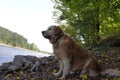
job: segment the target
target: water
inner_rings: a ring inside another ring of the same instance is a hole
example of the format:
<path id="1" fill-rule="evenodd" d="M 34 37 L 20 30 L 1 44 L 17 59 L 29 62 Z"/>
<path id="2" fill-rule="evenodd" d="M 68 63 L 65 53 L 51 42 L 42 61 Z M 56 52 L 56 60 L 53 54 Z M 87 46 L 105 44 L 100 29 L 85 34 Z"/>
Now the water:
<path id="1" fill-rule="evenodd" d="M 0 65 L 2 65 L 2 63 L 9 62 L 13 61 L 15 55 L 30 55 L 38 57 L 50 56 L 49 55 L 41 53 L 30 51 L 22 49 L 10 47 L 11 46 L 0 45 Z"/>

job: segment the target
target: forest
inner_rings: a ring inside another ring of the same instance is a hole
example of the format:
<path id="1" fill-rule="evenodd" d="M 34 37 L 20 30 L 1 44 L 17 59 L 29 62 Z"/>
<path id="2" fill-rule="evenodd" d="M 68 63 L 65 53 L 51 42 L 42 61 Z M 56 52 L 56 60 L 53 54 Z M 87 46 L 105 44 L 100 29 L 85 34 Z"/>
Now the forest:
<path id="1" fill-rule="evenodd" d="M 60 24 L 64 31 L 79 43 L 84 46 L 93 46 L 91 47 L 100 46 L 111 46 L 116 47 L 120 46 L 120 0 L 52 0 L 55 5 L 54 4 L 54 9 L 55 9 L 53 13 L 54 14 L 54 18 L 57 23 Z"/>
<path id="2" fill-rule="evenodd" d="M 14 47 L 19 47 L 27 49 L 36 51 L 40 51 L 34 43 L 30 43 L 32 44 L 28 43 L 27 39 L 20 35 L 16 33 L 4 28 L 0 26 L 0 43 L 6 44 Z"/>

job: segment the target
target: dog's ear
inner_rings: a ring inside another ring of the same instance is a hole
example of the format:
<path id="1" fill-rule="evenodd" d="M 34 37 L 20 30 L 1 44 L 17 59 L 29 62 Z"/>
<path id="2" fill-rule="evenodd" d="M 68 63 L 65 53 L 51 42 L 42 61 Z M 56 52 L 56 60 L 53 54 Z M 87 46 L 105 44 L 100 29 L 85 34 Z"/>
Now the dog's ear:
<path id="1" fill-rule="evenodd" d="M 55 26 L 55 31 L 54 31 L 56 36 L 63 34 L 63 33 L 62 29 L 58 26 Z"/>
<path id="2" fill-rule="evenodd" d="M 54 26 L 54 32 L 53 30 L 54 34 L 51 38 L 50 41 L 51 43 L 55 43 L 57 39 L 58 38 L 62 36 L 63 35 L 64 35 L 63 31 L 62 30 L 59 26 Z"/>

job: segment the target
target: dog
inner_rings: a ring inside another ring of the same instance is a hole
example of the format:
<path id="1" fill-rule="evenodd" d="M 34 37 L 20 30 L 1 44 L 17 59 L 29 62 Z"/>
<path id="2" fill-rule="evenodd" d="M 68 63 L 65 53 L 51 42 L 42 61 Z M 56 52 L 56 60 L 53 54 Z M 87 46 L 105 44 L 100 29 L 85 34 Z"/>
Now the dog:
<path id="1" fill-rule="evenodd" d="M 75 42 L 72 38 L 65 34 L 59 26 L 54 25 L 50 26 L 47 30 L 43 31 L 42 30 L 42 35 L 45 36 L 43 37 L 49 39 L 50 42 L 53 46 L 53 52 L 55 56 L 60 64 L 59 71 L 53 75 L 57 76 L 60 75 L 62 72 L 62 76 L 58 79 L 62 80 L 65 79 L 67 75 L 72 71 L 70 70 L 81 70 L 81 72 L 80 76 L 84 74 L 88 74 L 88 76 L 92 76 L 93 77 L 97 76 L 102 73 L 104 74 L 108 72 L 107 70 L 106 72 L 101 68 L 100 64 L 98 64 L 97 60 L 96 60 L 92 57 L 87 50 L 83 48 Z"/>

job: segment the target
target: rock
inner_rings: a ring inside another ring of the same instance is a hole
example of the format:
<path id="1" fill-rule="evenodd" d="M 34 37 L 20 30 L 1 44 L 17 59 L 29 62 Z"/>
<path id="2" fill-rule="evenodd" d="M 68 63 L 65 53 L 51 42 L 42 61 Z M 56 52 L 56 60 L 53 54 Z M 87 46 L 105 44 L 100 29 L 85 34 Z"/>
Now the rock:
<path id="1" fill-rule="evenodd" d="M 34 56 L 26 56 L 19 55 L 15 56 L 15 57 L 13 61 L 12 65 L 14 65 L 14 68 L 21 68 L 25 69 L 30 68 L 30 66 L 34 65 L 37 60 L 38 60 L 40 59 Z"/>
<path id="2" fill-rule="evenodd" d="M 3 63 L 1 67 L 1 70 L 6 71 L 8 71 L 9 66 L 13 63 L 11 62 L 6 62 L 8 63 Z"/>
<path id="3" fill-rule="evenodd" d="M 11 65 L 8 67 L 8 72 L 14 71 L 13 72 L 19 69 L 20 67 L 21 66 Z"/>
<path id="4" fill-rule="evenodd" d="M 45 57 L 41 58 L 39 58 L 32 56 L 26 56 L 18 55 L 14 58 L 13 62 L 8 63 L 4 63 L 0 68 L 0 80 L 56 80 L 60 77 L 56 77 L 52 74 L 56 72 L 57 72 L 59 68 L 59 64 L 57 60 L 56 60 L 54 56 Z M 116 68 L 120 70 L 120 48 L 115 49 L 111 48 L 113 49 L 108 48 L 110 49 L 99 50 L 98 52 L 98 50 L 93 53 L 90 53 L 95 57 L 98 62 L 102 62 L 100 63 L 106 68 L 112 68 L 116 69 Z M 99 80 L 96 76 L 96 79 L 94 78 L 85 77 L 88 75 L 83 76 L 83 78 L 80 78 L 80 72 L 82 71 L 75 70 L 74 73 L 67 76 L 67 80 Z M 101 76 L 101 79 L 99 79 L 100 80 L 119 80 L 120 78 L 120 77 L 111 76 L 105 75 L 106 76 Z M 11 72 L 7 73 L 3 73 L 6 71 L 8 71 L 11 70 Z M 17 72 L 14 72 L 15 71 Z"/>
<path id="5" fill-rule="evenodd" d="M 37 70 L 38 72 L 38 68 L 40 65 L 40 61 L 39 63 L 38 59 L 32 67 L 30 71 L 31 72 L 33 72 L 34 68 L 36 72 Z"/>
<path id="6" fill-rule="evenodd" d="M 33 67 L 37 69 L 36 67 L 40 66 L 39 65 L 39 58 L 38 58 L 34 56 L 28 56 L 16 55 L 14 58 L 13 62 L 3 63 L 2 67 L 1 65 L 1 70 L 6 71 L 8 72 L 17 70 L 21 68 L 22 69 L 27 69 L 31 68 L 32 67 L 33 70 Z M 36 61 L 37 61 L 37 62 L 36 63 Z M 31 67 L 30 67 L 30 66 L 31 66 Z"/>

